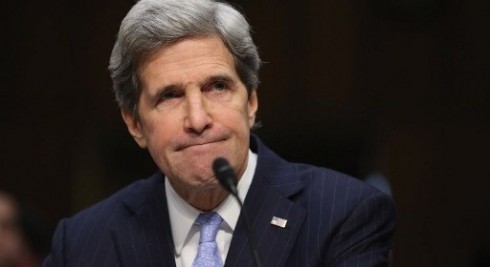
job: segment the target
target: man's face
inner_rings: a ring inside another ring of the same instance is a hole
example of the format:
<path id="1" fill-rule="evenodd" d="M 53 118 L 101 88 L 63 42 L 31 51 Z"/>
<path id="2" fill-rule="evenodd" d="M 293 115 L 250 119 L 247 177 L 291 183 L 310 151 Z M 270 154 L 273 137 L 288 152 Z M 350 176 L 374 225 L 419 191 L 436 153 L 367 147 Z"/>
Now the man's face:
<path id="1" fill-rule="evenodd" d="M 139 103 L 139 121 L 123 110 L 123 117 L 132 136 L 142 148 L 147 148 L 157 165 L 167 176 L 177 192 L 199 192 L 220 186 L 212 173 L 212 163 L 214 159 L 221 156 L 229 160 L 240 178 L 245 169 L 248 152 L 250 128 L 253 126 L 258 105 L 255 90 L 249 98 L 247 92 L 236 71 L 233 56 L 218 36 L 202 36 L 183 40 L 162 49 L 149 57 L 139 69 L 139 76 L 142 88 Z"/>

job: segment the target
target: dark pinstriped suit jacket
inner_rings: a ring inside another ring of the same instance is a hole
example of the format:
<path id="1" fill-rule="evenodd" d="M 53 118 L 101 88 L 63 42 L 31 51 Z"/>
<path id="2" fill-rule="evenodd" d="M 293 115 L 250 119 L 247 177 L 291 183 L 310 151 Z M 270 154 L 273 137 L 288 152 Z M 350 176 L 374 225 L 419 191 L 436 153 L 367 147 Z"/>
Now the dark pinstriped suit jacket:
<path id="1" fill-rule="evenodd" d="M 306 165 L 289 163 L 280 158 L 261 143 L 259 139 L 252 136 L 251 149 L 258 153 L 258 163 L 254 178 L 245 201 L 245 206 L 251 219 L 258 244 L 259 251 L 264 267 L 283 266 L 387 266 L 389 251 L 392 245 L 395 222 L 394 206 L 391 199 L 364 183 L 331 170 Z M 52 251 L 43 266 L 122 266 L 126 267 L 175 266 L 173 245 L 162 174 L 156 174 L 149 178 L 135 182 L 109 198 L 69 219 L 60 221 L 54 236 Z M 242 215 L 234 232 L 225 266 L 254 266 Z M 273 216 L 287 219 L 287 227 L 281 228 L 270 223 Z"/>

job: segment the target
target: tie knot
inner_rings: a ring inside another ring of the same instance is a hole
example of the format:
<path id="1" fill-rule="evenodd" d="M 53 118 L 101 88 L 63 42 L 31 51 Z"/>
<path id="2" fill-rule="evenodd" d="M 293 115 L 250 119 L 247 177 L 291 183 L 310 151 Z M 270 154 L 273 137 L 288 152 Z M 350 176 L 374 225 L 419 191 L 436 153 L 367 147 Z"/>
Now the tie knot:
<path id="1" fill-rule="evenodd" d="M 203 242 L 211 242 L 215 241 L 216 236 L 217 232 L 220 227 L 222 220 L 218 213 L 214 212 L 209 212 L 211 213 L 201 213 L 196 220 L 196 222 L 200 227 L 201 234 L 200 237 L 200 243 Z"/>

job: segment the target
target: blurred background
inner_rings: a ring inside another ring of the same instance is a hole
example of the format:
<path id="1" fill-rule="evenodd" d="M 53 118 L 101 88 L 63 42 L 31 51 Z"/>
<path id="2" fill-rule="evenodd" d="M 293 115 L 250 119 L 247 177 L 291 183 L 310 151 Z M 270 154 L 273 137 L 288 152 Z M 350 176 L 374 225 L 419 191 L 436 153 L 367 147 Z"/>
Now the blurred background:
<path id="1" fill-rule="evenodd" d="M 374 176 L 387 178 L 398 209 L 398 226 L 392 266 L 490 266 L 490 168 L 488 164 L 490 145 L 489 101 L 490 53 L 490 0 L 332 0 L 274 1 L 231 1 L 244 11 L 253 27 L 255 41 L 265 62 L 261 74 L 259 119 L 264 126 L 256 132 L 266 143 L 286 159 L 330 167 L 363 179 Z M 134 180 L 152 174 L 156 169 L 147 153 L 139 149 L 125 129 L 111 91 L 111 84 L 107 68 L 109 56 L 121 20 L 134 2 L 129 0 L 41 1 L 7 0 L 0 11 L 1 46 L 0 77 L 0 190 L 9 193 L 33 219 L 26 229 L 37 229 L 37 234 L 23 233 L 33 239 L 33 248 L 39 256 L 46 252 L 45 241 L 60 218 L 68 216 L 104 198 Z"/>

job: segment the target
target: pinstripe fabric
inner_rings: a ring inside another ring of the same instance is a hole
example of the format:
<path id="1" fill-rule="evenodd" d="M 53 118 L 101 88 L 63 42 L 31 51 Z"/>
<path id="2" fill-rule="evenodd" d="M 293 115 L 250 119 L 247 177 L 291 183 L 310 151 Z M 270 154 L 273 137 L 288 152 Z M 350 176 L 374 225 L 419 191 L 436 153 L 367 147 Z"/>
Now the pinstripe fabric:
<path id="1" fill-rule="evenodd" d="M 368 185 L 334 171 L 308 165 L 287 163 L 262 144 L 258 138 L 252 136 L 251 149 L 258 153 L 258 163 L 255 176 L 244 204 L 252 220 L 253 230 L 257 238 L 259 251 L 264 266 L 270 267 L 279 266 L 387 266 L 388 253 L 392 245 L 395 222 L 394 206 L 391 199 Z M 129 266 L 174 266 L 174 248 L 170 228 L 162 174 L 157 174 L 147 179 L 136 182 L 104 201 L 68 219 L 61 221 L 53 239 L 53 250 L 43 266 Z M 225 264 L 230 267 L 254 266 L 243 219 L 240 217 L 235 230 Z M 283 228 L 270 224 L 273 216 L 287 219 L 287 226 Z"/>

